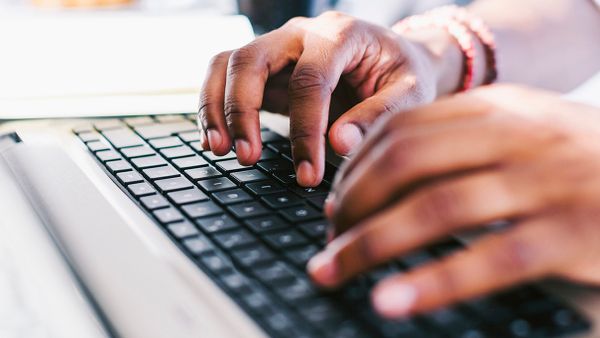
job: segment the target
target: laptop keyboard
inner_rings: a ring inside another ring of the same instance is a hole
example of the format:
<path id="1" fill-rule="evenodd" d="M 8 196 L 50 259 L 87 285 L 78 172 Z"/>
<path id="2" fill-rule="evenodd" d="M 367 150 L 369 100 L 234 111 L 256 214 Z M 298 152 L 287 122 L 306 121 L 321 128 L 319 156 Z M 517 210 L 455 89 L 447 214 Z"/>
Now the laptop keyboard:
<path id="1" fill-rule="evenodd" d="M 387 276 L 405 271 L 448 254 L 462 247 L 460 241 L 449 239 L 403 257 L 360 276 L 338 291 L 326 292 L 315 287 L 305 272 L 306 262 L 324 246 L 327 224 L 322 208 L 336 169 L 332 164 L 327 164 L 324 182 L 316 188 L 303 188 L 297 185 L 291 157 L 291 148 L 288 140 L 268 129 L 260 130 L 264 146 L 260 161 L 254 166 L 247 167 L 238 164 L 233 151 L 221 157 L 202 150 L 193 114 L 150 116 L 105 120 L 75 128 L 74 132 L 94 156 L 117 185 L 149 215 L 183 252 L 272 337 L 336 337 L 461 338 L 562 337 L 588 330 L 591 324 L 573 309 L 532 285 L 524 285 L 492 295 L 475 299 L 421 316 L 400 320 L 384 320 L 375 313 L 369 303 L 369 291 L 376 282 Z"/>

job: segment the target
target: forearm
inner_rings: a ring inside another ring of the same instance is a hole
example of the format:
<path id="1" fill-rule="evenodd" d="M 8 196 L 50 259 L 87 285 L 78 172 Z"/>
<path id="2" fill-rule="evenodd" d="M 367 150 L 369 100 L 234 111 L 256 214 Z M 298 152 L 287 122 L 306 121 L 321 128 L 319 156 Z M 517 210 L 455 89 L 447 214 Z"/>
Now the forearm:
<path id="1" fill-rule="evenodd" d="M 478 0 L 469 7 L 471 13 L 483 19 L 495 34 L 497 45 L 497 54 L 499 75 L 498 82 L 516 82 L 561 91 L 569 91 L 600 70 L 600 10 L 589 0 Z"/>

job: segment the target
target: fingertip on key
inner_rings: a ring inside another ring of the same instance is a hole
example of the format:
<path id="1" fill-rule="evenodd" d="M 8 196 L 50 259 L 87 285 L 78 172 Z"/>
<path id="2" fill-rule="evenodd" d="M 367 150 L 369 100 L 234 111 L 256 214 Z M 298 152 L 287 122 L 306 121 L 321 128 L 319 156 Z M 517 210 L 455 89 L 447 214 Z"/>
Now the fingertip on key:
<path id="1" fill-rule="evenodd" d="M 306 161 L 301 161 L 297 168 L 296 172 L 297 176 L 297 182 L 300 186 L 307 187 L 312 187 L 318 185 L 317 178 L 315 171 L 315 169 L 311 163 L 305 160 Z"/>

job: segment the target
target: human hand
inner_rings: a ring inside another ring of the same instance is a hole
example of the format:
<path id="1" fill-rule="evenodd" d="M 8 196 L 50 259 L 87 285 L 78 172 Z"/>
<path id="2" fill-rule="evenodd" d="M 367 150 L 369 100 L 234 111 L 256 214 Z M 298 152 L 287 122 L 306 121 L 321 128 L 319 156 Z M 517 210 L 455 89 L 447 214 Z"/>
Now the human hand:
<path id="1" fill-rule="evenodd" d="M 442 29 L 415 35 L 411 40 L 402 37 L 389 29 L 369 24 L 335 12 L 328 12 L 316 18 L 295 18 L 279 29 L 264 35 L 240 49 L 221 53 L 212 59 L 202 90 L 198 118 L 203 147 L 219 155 L 226 154 L 234 144 L 239 162 L 245 165 L 254 164 L 260 158 L 261 148 L 259 111 L 262 107 L 275 112 L 289 112 L 292 149 L 299 184 L 303 186 L 317 186 L 324 174 L 325 141 L 329 120 L 335 120 L 328 133 L 331 146 L 339 154 L 349 154 L 360 143 L 367 128 L 377 117 L 408 109 L 418 104 L 432 101 L 438 95 L 455 90 L 459 83 L 462 61 L 460 50 Z"/>
<path id="2" fill-rule="evenodd" d="M 375 126 L 356 155 L 342 169 L 327 208 L 335 226 L 333 239 L 324 251 L 309 261 L 308 270 L 316 282 L 327 287 L 335 287 L 360 272 L 452 234 L 500 220 L 514 220 L 513 225 L 504 231 L 487 235 L 477 240 L 468 248 L 433 263 L 423 265 L 408 273 L 383 280 L 374 290 L 372 296 L 375 308 L 384 316 L 395 317 L 416 314 L 522 282 L 552 276 L 588 283 L 600 283 L 600 166 L 600 110 L 563 100 L 553 95 L 519 87 L 501 86 L 478 90 L 450 98 L 391 118 Z"/>

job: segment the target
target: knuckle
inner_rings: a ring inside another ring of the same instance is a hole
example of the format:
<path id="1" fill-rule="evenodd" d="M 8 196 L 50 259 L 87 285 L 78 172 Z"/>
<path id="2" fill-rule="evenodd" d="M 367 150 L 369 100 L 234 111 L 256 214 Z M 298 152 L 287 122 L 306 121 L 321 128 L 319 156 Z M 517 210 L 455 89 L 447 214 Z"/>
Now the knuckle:
<path id="1" fill-rule="evenodd" d="M 225 51 L 219 53 L 212 57 L 209 63 L 210 67 L 219 66 L 227 63 L 229 59 L 231 52 L 232 51 Z"/>
<path id="2" fill-rule="evenodd" d="M 295 98 L 299 98 L 316 93 L 320 93 L 322 95 L 327 95 L 332 93 L 333 89 L 322 69 L 318 66 L 311 64 L 304 64 L 297 66 L 292 75 L 289 86 L 290 92 Z"/>
<path id="3" fill-rule="evenodd" d="M 462 208 L 460 195 L 455 189 L 446 187 L 438 186 L 432 190 L 421 194 L 417 199 L 414 210 L 414 217 L 421 226 L 431 226 L 438 227 L 443 225 L 449 227 L 460 213 Z"/>
<path id="4" fill-rule="evenodd" d="M 509 238 L 501 245 L 499 249 L 492 252 L 490 259 L 493 267 L 502 272 L 517 273 L 523 272 L 529 269 L 534 258 L 535 254 L 532 246 L 525 241 L 515 238 Z"/>
<path id="5" fill-rule="evenodd" d="M 288 20 L 282 27 L 295 27 L 302 24 L 308 20 L 306 17 L 297 16 L 299 17 L 294 17 Z"/>
<path id="6" fill-rule="evenodd" d="M 417 141 L 413 138 L 412 138 L 402 136 L 387 142 L 385 146 L 386 148 L 381 157 L 381 167 L 386 170 L 401 171 L 405 171 L 414 166 L 415 158 L 410 154 L 413 154 L 413 150 L 416 146 Z"/>
<path id="7" fill-rule="evenodd" d="M 256 46 L 252 44 L 249 44 L 245 46 L 232 52 L 229 57 L 229 74 L 235 74 L 248 67 L 255 63 L 259 57 L 260 53 L 258 51 Z"/>

